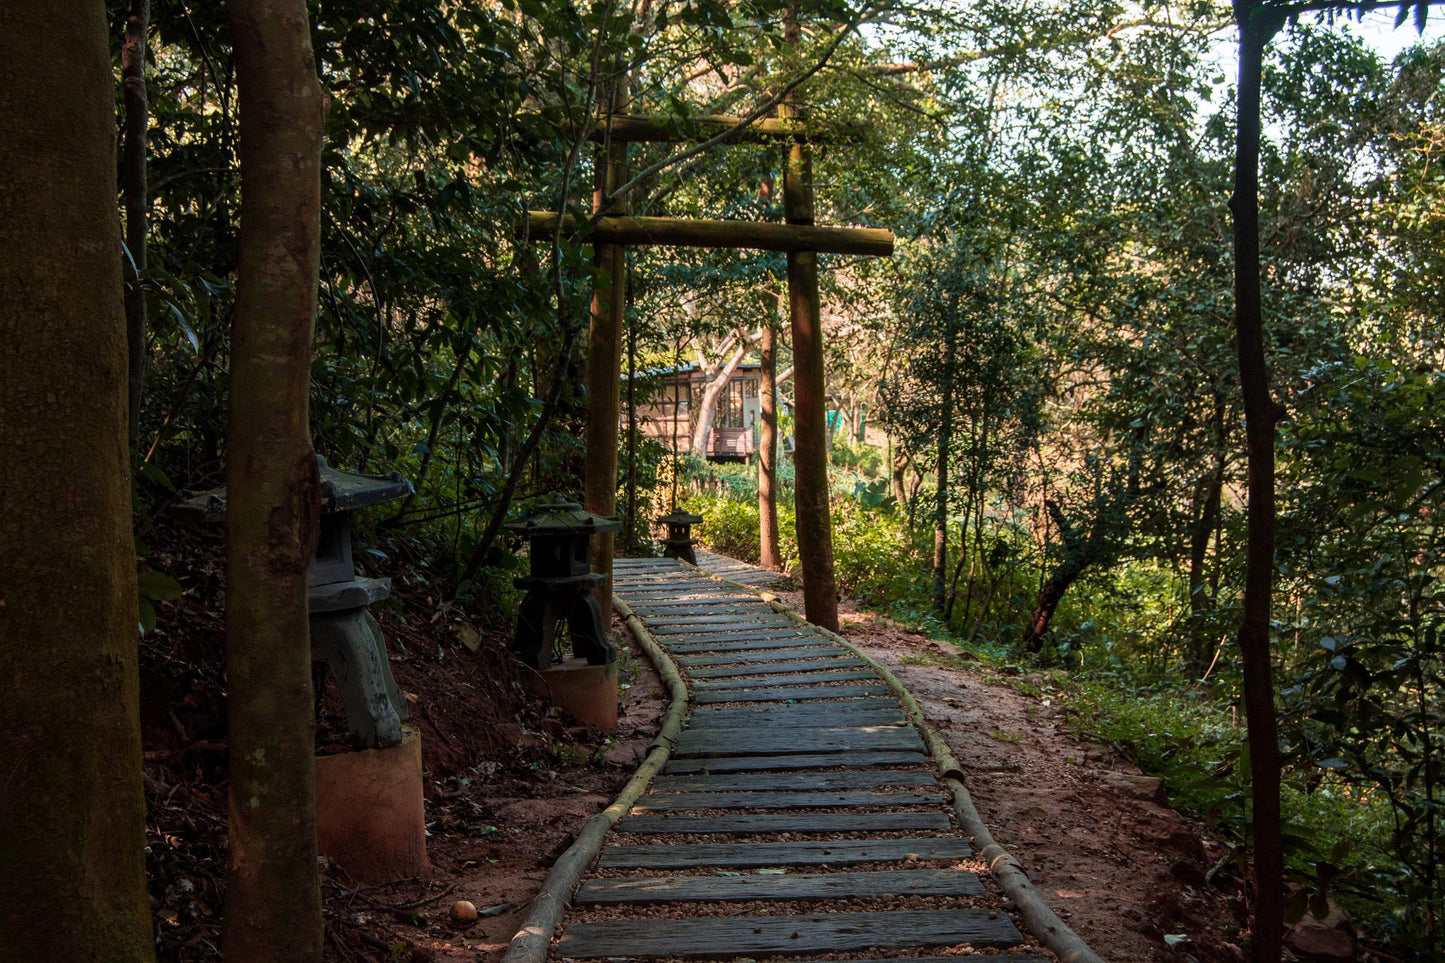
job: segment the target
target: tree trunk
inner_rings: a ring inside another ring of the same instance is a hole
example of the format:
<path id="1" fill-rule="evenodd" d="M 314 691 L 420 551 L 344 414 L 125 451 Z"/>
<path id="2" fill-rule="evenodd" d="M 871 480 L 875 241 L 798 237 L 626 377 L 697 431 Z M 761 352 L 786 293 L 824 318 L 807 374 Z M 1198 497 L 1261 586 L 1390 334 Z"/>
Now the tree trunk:
<path id="1" fill-rule="evenodd" d="M 837 591 L 833 562 L 828 477 L 828 442 L 823 342 L 816 252 L 806 251 L 787 254 L 789 298 L 794 362 L 795 421 L 796 529 L 802 574 L 806 617 L 810 622 L 835 632 L 838 628 Z M 813 184 L 809 147 L 798 141 L 791 146 L 784 182 L 784 209 L 788 224 L 813 224 Z M 799 112 L 789 104 L 780 109 L 781 119 L 799 118 Z"/>
<path id="2" fill-rule="evenodd" d="M 706 458 L 717 403 L 746 354 L 749 341 L 738 332 L 738 344 L 719 370 L 705 385 L 696 411 L 691 440 L 692 451 L 702 458 Z"/>
<path id="3" fill-rule="evenodd" d="M 1217 527 L 1220 514 L 1225 467 L 1223 427 L 1223 398 L 1216 401 L 1213 423 L 1215 448 L 1213 464 L 1208 475 L 1202 480 L 1195 499 L 1199 507 L 1190 535 L 1188 585 L 1190 616 L 1190 634 L 1188 648 L 1189 671 L 1197 679 L 1208 669 L 1212 640 L 1204 635 L 1204 618 L 1213 606 L 1213 599 L 1209 594 L 1206 579 L 1206 567 L 1209 543 Z"/>
<path id="4" fill-rule="evenodd" d="M 989 421 L 986 404 L 973 412 L 970 443 L 973 454 L 971 465 L 968 493 L 965 508 L 965 532 L 960 541 L 960 552 L 967 552 L 967 533 L 971 531 L 973 540 L 972 562 L 969 567 L 969 577 L 966 585 L 963 609 L 965 618 L 969 617 L 975 592 L 977 573 L 989 573 L 983 548 L 984 526 L 983 508 L 985 499 L 984 478 L 987 462 Z"/>
<path id="5" fill-rule="evenodd" d="M 890 477 L 892 494 L 901 505 L 907 505 L 909 498 L 909 494 L 906 482 L 906 474 L 909 463 L 909 458 L 906 451 L 901 447 L 894 449 L 892 456 Z M 893 440 L 890 435 L 890 446 Z"/>
<path id="6" fill-rule="evenodd" d="M 1023 644 L 1026 651 L 1037 652 L 1042 649 L 1042 639 L 1048 628 L 1058 605 L 1066 592 L 1085 570 L 1085 565 L 1080 559 L 1066 558 L 1051 574 L 1040 589 L 1033 611 L 1025 628 Z"/>
<path id="7" fill-rule="evenodd" d="M 626 269 L 626 248 L 619 244 L 597 244 L 595 248 L 595 288 L 591 306 L 586 373 L 588 416 L 585 433 L 586 461 L 584 468 L 584 508 L 595 514 L 611 518 L 616 512 L 618 433 L 620 410 L 621 338 L 625 305 Z M 594 210 L 600 214 L 606 206 L 606 198 L 627 180 L 626 145 L 617 141 L 598 151 Z M 611 614 L 611 575 L 616 533 L 608 532 L 591 535 L 592 570 L 609 577 L 595 592 L 604 613 Z M 610 97 L 614 109 L 620 106 L 616 101 L 616 90 L 626 83 L 619 80 Z"/>
<path id="8" fill-rule="evenodd" d="M 946 321 L 949 327 L 945 335 L 937 443 L 936 474 L 937 486 L 934 511 L 933 574 L 933 606 L 936 613 L 943 614 L 946 607 L 947 553 L 947 529 L 949 498 L 949 470 L 952 445 L 954 368 L 956 359 L 957 339 L 951 323 Z"/>
<path id="9" fill-rule="evenodd" d="M 777 419 L 776 364 L 777 320 L 780 297 L 775 289 L 769 287 L 763 294 L 767 303 L 760 344 L 759 425 L 759 467 L 758 482 L 760 567 L 772 571 L 781 571 L 783 567 L 777 511 Z"/>
<path id="10" fill-rule="evenodd" d="M 636 401 L 636 330 L 629 321 L 627 327 L 627 443 L 626 504 L 622 542 L 628 552 L 635 553 L 638 547 L 637 522 L 638 509 L 637 454 L 638 427 Z M 632 286 L 628 283 L 628 304 L 632 302 Z"/>
<path id="11" fill-rule="evenodd" d="M 1273 963 L 1281 958 L 1283 919 L 1283 861 L 1280 834 L 1280 768 L 1269 636 L 1274 556 L 1275 503 L 1274 480 L 1274 435 L 1281 408 L 1271 399 L 1265 355 L 1261 299 L 1258 209 L 1258 169 L 1262 59 L 1265 45 L 1282 24 L 1279 15 L 1254 0 L 1237 0 L 1235 8 L 1240 34 L 1235 189 L 1230 203 L 1234 218 L 1235 278 L 1235 319 L 1238 359 L 1245 417 L 1248 482 L 1246 570 L 1242 621 L 1238 636 L 1243 670 L 1243 691 L 1250 754 L 1255 897 L 1252 918 L 1255 961 Z"/>
<path id="12" fill-rule="evenodd" d="M 142 856 L 145 829 L 139 728 L 135 572 L 127 446 L 126 347 L 119 223 L 115 204 L 114 91 L 105 4 L 19 0 L 6 6 L 7 29 L 0 33 L 0 58 L 8 72 L 0 97 L 6 128 L 0 147 L 0 450 L 0 643 L 5 651 L 0 703 L 0 956 L 9 960 L 151 960 L 154 954 Z"/>
<path id="13" fill-rule="evenodd" d="M 325 103 L 315 70 L 305 0 L 230 0 L 226 9 L 235 55 L 240 108 L 242 199 L 236 306 L 232 332 L 227 483 L 227 671 L 229 684 L 230 854 L 224 948 L 228 960 L 320 960 L 322 928 L 314 811 L 314 717 L 305 572 L 319 533 L 319 478 L 308 430 L 308 392 L 319 261 L 320 161 Z"/>
<path id="14" fill-rule="evenodd" d="M 1037 652 L 1042 649 L 1042 641 L 1058 605 L 1066 592 L 1090 565 L 1097 563 L 1104 553 L 1106 521 L 1104 517 L 1105 508 L 1101 506 L 1086 536 L 1080 536 L 1054 502 L 1047 501 L 1045 507 L 1059 529 L 1063 548 L 1063 558 L 1060 563 L 1041 585 L 1033 611 L 1024 629 L 1022 644 L 1026 651 Z"/>
<path id="15" fill-rule="evenodd" d="M 139 419 L 144 383 L 148 319 L 144 283 L 147 261 L 148 206 L 147 185 L 147 145 L 148 105 L 145 81 L 146 46 L 150 13 L 150 0 L 130 0 L 121 55 L 121 69 L 124 110 L 124 145 L 122 165 L 124 204 L 126 215 L 126 244 L 130 257 L 130 281 L 126 287 L 124 301 L 127 329 L 129 386 L 128 399 L 130 448 L 137 449 L 139 444 Z"/>

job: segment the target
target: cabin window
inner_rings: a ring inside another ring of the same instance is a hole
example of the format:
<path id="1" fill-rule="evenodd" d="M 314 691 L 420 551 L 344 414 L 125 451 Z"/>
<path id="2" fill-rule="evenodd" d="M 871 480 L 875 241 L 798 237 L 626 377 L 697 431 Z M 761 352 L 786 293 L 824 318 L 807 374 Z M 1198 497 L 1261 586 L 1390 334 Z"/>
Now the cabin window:
<path id="1" fill-rule="evenodd" d="M 744 428 L 744 382 L 741 378 L 730 381 L 719 399 L 715 415 L 715 426 L 727 428 Z"/>

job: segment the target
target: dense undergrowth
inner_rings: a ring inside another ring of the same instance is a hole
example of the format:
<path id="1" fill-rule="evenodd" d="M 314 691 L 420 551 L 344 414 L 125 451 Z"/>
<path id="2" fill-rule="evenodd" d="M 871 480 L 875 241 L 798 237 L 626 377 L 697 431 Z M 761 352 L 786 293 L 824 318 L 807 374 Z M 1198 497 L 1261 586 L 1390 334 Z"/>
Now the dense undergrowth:
<path id="1" fill-rule="evenodd" d="M 1048 696 L 1068 706 L 1075 728 L 1128 754 L 1146 771 L 1161 778 L 1174 807 L 1206 823 L 1232 847 L 1230 859 L 1244 873 L 1250 829 L 1247 753 L 1236 652 L 1228 625 L 1236 615 L 1225 597 L 1195 625 L 1180 574 L 1155 561 L 1135 558 L 1087 575 L 1061 604 L 1040 652 L 1026 652 L 1019 645 L 1021 625 L 1039 587 L 1042 552 L 1031 548 L 1023 530 L 990 532 L 993 558 L 957 560 L 950 618 L 939 612 L 932 597 L 932 525 L 888 494 L 886 484 L 854 467 L 834 466 L 832 503 L 835 563 L 840 592 L 863 605 L 997 664 L 1029 666 L 1017 685 L 1048 689 Z M 1362 692 L 1409 694 L 1410 678 L 1399 677 L 1424 657 L 1401 652 L 1391 667 L 1318 657 L 1331 651 L 1303 642 L 1308 620 L 1297 605 L 1279 625 L 1280 713 L 1286 762 L 1282 800 L 1291 917 L 1326 915 L 1329 900 L 1347 909 L 1366 938 L 1403 959 L 1430 959 L 1433 936 L 1430 909 L 1440 898 L 1430 865 L 1435 840 L 1433 770 L 1422 764 L 1411 777 L 1410 759 L 1428 759 L 1436 745 L 1432 711 L 1361 711 Z M 690 464 L 685 485 L 687 508 L 704 516 L 701 537 L 714 550 L 756 562 L 758 509 L 754 467 Z M 790 568 L 797 564 L 792 507 L 785 497 L 779 504 L 783 556 Z M 1187 636 L 1207 632 L 1211 655 L 1202 673 L 1192 670 Z M 1369 719 L 1399 738 L 1367 755 Z M 1350 609 L 1360 633 L 1379 612 Z M 1355 748 L 1350 760 L 1321 754 L 1343 743 Z M 1348 613 L 1337 610 L 1328 623 L 1339 626 Z M 1420 641 L 1436 636 L 1421 626 Z"/>

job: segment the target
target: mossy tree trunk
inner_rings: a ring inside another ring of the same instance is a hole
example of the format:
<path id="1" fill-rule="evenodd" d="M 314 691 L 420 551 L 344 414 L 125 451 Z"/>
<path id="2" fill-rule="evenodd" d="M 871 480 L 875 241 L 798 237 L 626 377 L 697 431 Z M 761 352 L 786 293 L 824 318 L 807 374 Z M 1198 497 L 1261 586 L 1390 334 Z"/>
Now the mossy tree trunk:
<path id="1" fill-rule="evenodd" d="M 232 335 L 227 484 L 227 668 L 229 685 L 230 857 L 224 943 L 228 961 L 320 960 L 322 931 L 314 810 L 314 732 L 306 574 L 319 529 L 319 478 L 308 430 L 308 392 L 319 258 L 320 164 L 324 101 L 315 70 L 305 0 L 229 0 L 227 15 L 235 53 L 240 106 L 242 198 L 237 300 Z"/>
<path id="2" fill-rule="evenodd" d="M 154 955 L 143 863 L 144 823 L 138 702 L 136 587 L 127 452 L 127 356 L 119 225 L 115 201 L 114 90 L 105 4 L 17 0 L 7 5 L 0 57 L 8 72 L 0 91 L 6 133 L 0 141 L 0 435 L 0 642 L 4 665 L 0 707 L 0 958 L 8 960 L 150 960 Z"/>

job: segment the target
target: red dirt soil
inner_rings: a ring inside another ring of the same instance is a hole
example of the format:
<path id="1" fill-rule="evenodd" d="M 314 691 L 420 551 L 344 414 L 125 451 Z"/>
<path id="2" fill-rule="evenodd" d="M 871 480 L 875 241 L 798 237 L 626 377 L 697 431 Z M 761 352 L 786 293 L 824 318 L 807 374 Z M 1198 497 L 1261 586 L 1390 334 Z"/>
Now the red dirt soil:
<path id="1" fill-rule="evenodd" d="M 642 757 L 665 709 L 663 687 L 646 660 L 633 655 L 624 659 L 621 728 L 611 736 L 556 716 L 518 685 L 500 628 L 436 587 L 419 580 L 394 585 L 395 600 L 378 613 L 390 646 L 393 668 L 423 739 L 431 877 L 374 886 L 357 884 L 340 865 L 323 866 L 328 960 L 498 960 L 550 867 L 587 819 L 610 803 Z M 1060 706 L 1021 691 L 995 672 L 960 658 L 957 650 L 844 606 L 843 633 L 902 679 L 968 770 L 968 789 L 997 839 L 1015 854 L 1045 898 L 1102 958 L 1115 961 L 1243 960 L 1230 893 L 1205 881 L 1223 851 L 1198 827 L 1165 806 L 1155 784 L 1106 747 L 1087 744 L 1068 731 Z M 214 533 L 183 529 L 168 534 L 147 560 L 154 569 L 182 575 L 183 598 L 159 605 L 160 625 L 142 644 L 143 723 L 148 816 L 147 864 L 161 960 L 216 960 L 224 898 L 226 786 L 220 542 Z M 321 699 L 320 751 L 345 746 L 336 695 L 328 686 Z M 474 923 L 453 922 L 451 906 L 463 898 L 482 911 Z M 1237 890 L 1237 881 L 1220 873 L 1214 882 Z M 614 622 L 613 639 L 626 646 Z"/>

